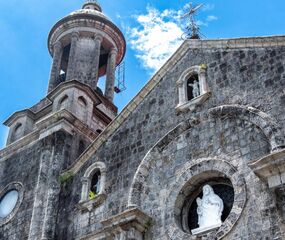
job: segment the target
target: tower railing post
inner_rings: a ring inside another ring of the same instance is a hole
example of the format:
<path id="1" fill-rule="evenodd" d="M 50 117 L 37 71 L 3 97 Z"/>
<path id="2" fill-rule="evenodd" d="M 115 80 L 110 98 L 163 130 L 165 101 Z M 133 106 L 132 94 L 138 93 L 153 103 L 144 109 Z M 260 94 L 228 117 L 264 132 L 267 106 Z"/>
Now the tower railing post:
<path id="1" fill-rule="evenodd" d="M 48 92 L 52 91 L 55 87 L 56 86 L 56 82 L 60 74 L 61 62 L 63 49 L 62 45 L 60 41 L 58 41 L 54 43 L 53 48 L 53 61 L 50 76 L 49 84 L 48 88 Z"/>

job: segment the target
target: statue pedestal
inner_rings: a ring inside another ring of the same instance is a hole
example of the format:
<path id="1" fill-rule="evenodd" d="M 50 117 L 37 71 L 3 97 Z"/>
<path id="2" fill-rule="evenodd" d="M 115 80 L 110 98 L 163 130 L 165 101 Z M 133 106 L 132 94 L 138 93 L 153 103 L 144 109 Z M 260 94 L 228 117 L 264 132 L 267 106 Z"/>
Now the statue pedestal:
<path id="1" fill-rule="evenodd" d="M 192 234 L 195 235 L 199 235 L 204 234 L 215 229 L 219 228 L 221 225 L 221 223 L 218 224 L 210 225 L 209 226 L 201 227 L 191 230 Z"/>

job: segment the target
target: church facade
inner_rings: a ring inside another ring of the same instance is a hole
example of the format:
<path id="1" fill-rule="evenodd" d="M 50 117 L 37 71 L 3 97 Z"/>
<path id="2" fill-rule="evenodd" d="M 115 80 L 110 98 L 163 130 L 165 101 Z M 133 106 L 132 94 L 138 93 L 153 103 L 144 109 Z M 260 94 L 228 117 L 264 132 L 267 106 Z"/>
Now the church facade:
<path id="1" fill-rule="evenodd" d="M 48 41 L 49 50 L 53 59 L 47 96 L 33 107 L 14 113 L 4 124 L 10 128 L 7 146 L 0 151 L 0 240 L 50 240 L 54 239 L 63 240 L 167 240 L 193 239 L 202 240 L 218 239 L 231 240 L 273 239 L 278 240 L 285 239 L 285 89 L 285 36 L 208 40 L 193 39 L 185 40 L 173 55 L 119 114 L 113 102 L 116 68 L 124 58 L 126 46 L 124 35 L 102 12 L 100 5 L 95 1 L 87 1 L 80 10 L 74 12 L 57 22 L 49 34 Z M 106 86 L 104 92 L 97 87 L 98 79 L 106 75 Z M 217 221 L 206 219 L 218 216 Z M 209 222 L 203 227 L 202 221 Z"/>

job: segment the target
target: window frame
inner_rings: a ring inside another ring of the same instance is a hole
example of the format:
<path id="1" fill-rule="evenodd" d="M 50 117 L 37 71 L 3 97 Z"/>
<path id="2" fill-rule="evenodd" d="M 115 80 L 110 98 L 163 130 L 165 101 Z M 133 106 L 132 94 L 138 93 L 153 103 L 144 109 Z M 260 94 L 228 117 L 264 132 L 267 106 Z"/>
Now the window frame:
<path id="1" fill-rule="evenodd" d="M 4 225 L 11 221 L 16 215 L 22 203 L 24 196 L 24 189 L 22 183 L 18 182 L 13 182 L 9 184 L 0 191 L 0 200 L 9 192 L 13 190 L 14 190 L 18 192 L 18 198 L 16 204 L 13 209 L 6 217 L 2 218 L 0 218 L 0 226 Z"/>
<path id="2" fill-rule="evenodd" d="M 177 107 L 176 105 L 176 110 L 179 112 L 188 111 L 188 110 L 192 111 L 197 105 L 201 104 L 208 99 L 211 93 L 206 80 L 206 73 L 207 67 L 205 64 L 201 64 L 203 65 L 197 66 L 199 65 L 193 66 L 185 70 L 181 75 L 179 79 L 176 83 L 178 88 L 178 97 L 179 101 Z M 187 88 L 189 87 L 187 85 L 189 77 L 194 74 L 198 75 L 199 86 L 200 94 L 199 96 L 188 100 Z"/>
<path id="3" fill-rule="evenodd" d="M 86 209 L 89 211 L 95 207 L 96 207 L 104 202 L 106 198 L 105 183 L 106 185 L 106 165 L 102 162 L 96 162 L 89 166 L 81 180 L 82 184 L 81 197 L 80 202 L 79 202 L 81 206 L 79 207 L 83 210 L 87 210 Z M 91 186 L 91 182 L 94 174 L 99 171 L 100 171 L 101 179 L 100 178 L 101 184 L 100 189 L 98 195 L 97 193 L 94 199 L 89 199 L 89 194 Z"/>

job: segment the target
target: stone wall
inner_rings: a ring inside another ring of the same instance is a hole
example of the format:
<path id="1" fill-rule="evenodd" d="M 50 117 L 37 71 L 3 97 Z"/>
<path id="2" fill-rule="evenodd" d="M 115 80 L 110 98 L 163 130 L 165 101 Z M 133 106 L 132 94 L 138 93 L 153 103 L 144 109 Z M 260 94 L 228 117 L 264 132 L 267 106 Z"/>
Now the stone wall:
<path id="1" fill-rule="evenodd" d="M 177 181 L 180 172 L 186 164 L 194 165 L 202 159 L 214 159 L 230 163 L 244 179 L 247 192 L 247 200 L 240 217 L 234 228 L 228 226 L 225 239 L 257 239 L 260 235 L 273 239 L 280 239 L 280 233 L 279 222 L 273 196 L 264 183 L 261 182 L 247 166 L 248 163 L 270 152 L 272 148 L 266 129 L 272 125 L 274 130 L 276 125 L 283 126 L 285 121 L 284 106 L 285 93 L 283 89 L 285 82 L 285 47 L 250 48 L 228 49 L 227 48 L 191 49 L 179 59 L 175 65 L 164 75 L 159 83 L 120 127 L 99 149 L 76 175 L 62 189 L 60 200 L 60 212 L 57 225 L 57 239 L 76 239 L 101 228 L 100 221 L 125 210 L 128 203 L 130 191 L 137 187 L 138 196 L 141 209 L 153 218 L 154 222 L 150 230 L 146 235 L 146 239 L 162 239 L 170 234 L 164 229 L 168 227 L 163 224 L 174 217 L 175 195 L 171 198 L 172 188 Z M 178 93 L 176 82 L 185 70 L 193 65 L 207 64 L 207 79 L 212 95 L 206 102 L 191 112 L 177 114 L 175 108 L 178 103 Z M 95 161 L 100 161 L 105 163 L 107 167 L 107 179 L 106 186 L 107 198 L 103 204 L 89 212 L 81 212 L 78 207 L 81 190 L 81 178 L 88 167 Z M 188 121 L 192 128 L 182 133 L 171 137 L 168 144 L 148 159 L 151 163 L 144 182 L 146 188 L 139 189 L 140 185 L 133 184 L 135 174 L 142 161 L 146 161 L 147 154 L 156 143 L 179 124 Z M 264 129 L 243 112 L 216 117 L 210 114 L 210 109 L 223 105 L 250 106 L 253 112 L 258 110 L 272 120 Z M 172 239 L 181 239 L 178 224 L 174 224 Z M 165 201 L 170 201 L 167 210 Z M 284 136 L 284 128 L 281 132 Z"/>
<path id="2" fill-rule="evenodd" d="M 8 184 L 15 183 L 20 183 L 23 187 L 23 197 L 19 209 L 15 211 L 15 214 L 12 219 L 3 225 L 0 220 L 0 239 L 10 240 L 15 239 L 27 239 L 31 240 L 38 239 L 54 239 L 54 232 L 56 225 L 56 221 L 58 210 L 58 197 L 60 189 L 60 173 L 62 169 L 68 167 L 85 149 L 79 149 L 79 142 L 83 140 L 83 147 L 81 143 L 81 148 L 86 148 L 90 142 L 83 137 L 77 134 L 72 136 L 64 131 L 58 131 L 45 138 L 14 153 L 12 157 L 0 161 L 0 186 L 1 192 Z M 62 179 L 63 183 L 66 180 Z"/>
<path id="3" fill-rule="evenodd" d="M 13 182 L 19 182 L 23 184 L 24 196 L 23 200 L 14 218 L 4 225 L 0 226 L 0 239 L 10 240 L 11 239 L 26 239 L 28 238 L 30 222 L 32 213 L 34 197 L 34 187 L 37 181 L 37 175 L 39 167 L 38 160 L 39 162 L 40 154 L 41 144 L 37 143 L 30 148 L 23 151 L 4 161 L 0 161 L 0 190 L 4 189 L 4 187 Z"/>

